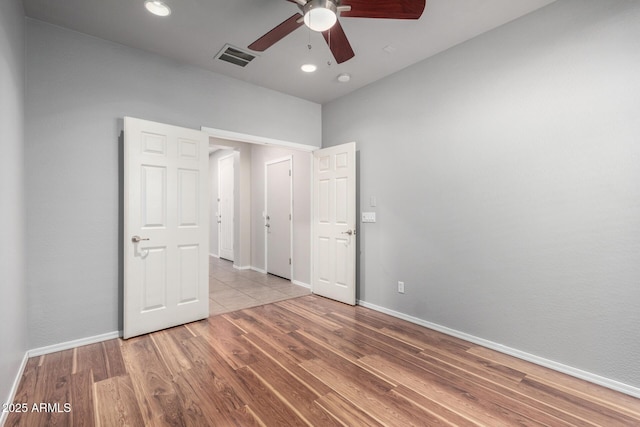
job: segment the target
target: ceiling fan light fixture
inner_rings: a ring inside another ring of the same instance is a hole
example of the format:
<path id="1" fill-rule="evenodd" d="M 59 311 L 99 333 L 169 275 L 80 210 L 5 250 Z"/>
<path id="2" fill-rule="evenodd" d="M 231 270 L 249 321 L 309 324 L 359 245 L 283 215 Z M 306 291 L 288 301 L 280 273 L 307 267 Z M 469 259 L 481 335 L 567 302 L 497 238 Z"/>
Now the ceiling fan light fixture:
<path id="1" fill-rule="evenodd" d="M 335 2 L 331 0 L 310 0 L 305 5 L 303 9 L 304 13 L 304 22 L 312 31 L 323 32 L 331 28 L 337 21 L 337 7 Z"/>
<path id="2" fill-rule="evenodd" d="M 144 3 L 146 9 L 151 13 L 158 16 L 165 17 L 171 15 L 171 9 L 167 4 L 162 1 L 158 0 L 146 0 Z"/>

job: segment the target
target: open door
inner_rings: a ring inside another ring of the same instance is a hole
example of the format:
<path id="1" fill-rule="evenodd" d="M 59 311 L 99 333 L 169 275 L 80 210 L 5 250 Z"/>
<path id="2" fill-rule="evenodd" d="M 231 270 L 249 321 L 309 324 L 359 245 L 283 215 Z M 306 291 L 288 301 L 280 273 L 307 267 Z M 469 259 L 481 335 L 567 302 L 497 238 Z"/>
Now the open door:
<path id="1" fill-rule="evenodd" d="M 208 136 L 200 131 L 125 117 L 124 128 L 124 339 L 209 317 L 208 287 Z"/>
<path id="2" fill-rule="evenodd" d="M 312 289 L 313 293 L 355 306 L 356 292 L 355 274 L 356 246 L 356 183 L 355 142 L 314 151 L 313 202 L 313 260 Z"/>

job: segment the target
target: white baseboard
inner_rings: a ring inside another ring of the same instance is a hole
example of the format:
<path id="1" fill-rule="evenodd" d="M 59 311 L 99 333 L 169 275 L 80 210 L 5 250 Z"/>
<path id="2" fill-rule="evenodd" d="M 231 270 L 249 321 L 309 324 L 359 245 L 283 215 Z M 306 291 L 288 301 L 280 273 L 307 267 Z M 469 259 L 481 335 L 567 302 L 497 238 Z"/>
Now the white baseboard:
<path id="1" fill-rule="evenodd" d="M 232 268 L 239 270 L 250 270 L 263 274 L 268 274 L 268 273 L 265 269 L 253 266 L 239 266 L 234 264 Z M 308 289 L 311 289 L 311 285 L 297 280 L 291 279 L 291 282 L 296 285 L 304 287 Z M 211 254 L 211 256 L 215 256 L 213 255 Z"/>
<path id="2" fill-rule="evenodd" d="M 309 289 L 311 289 L 311 285 L 294 279 L 290 279 L 291 283 Z M 268 273 L 265 269 L 256 267 L 254 266 L 250 266 L 252 267 L 248 267 L 253 271 L 255 271 L 262 274 L 268 274 Z"/>
<path id="3" fill-rule="evenodd" d="M 547 359 L 487 340 L 468 334 L 399 312 L 367 302 L 362 300 L 358 300 L 357 304 L 421 326 L 488 348 L 548 368 L 628 395 L 638 398 L 640 398 L 640 388 L 636 387 L 589 372 Z"/>
<path id="4" fill-rule="evenodd" d="M 67 350 L 73 348 L 96 343 L 120 337 L 121 333 L 117 331 L 107 333 L 61 343 L 37 348 L 27 351 L 27 357 L 33 357 L 43 355 L 59 351 Z"/>
<path id="5" fill-rule="evenodd" d="M 88 337 L 56 344 L 33 349 L 26 351 L 17 373 L 8 398 L 7 403 L 13 402 L 29 358 L 48 354 L 73 348 L 117 338 L 121 335 L 119 331 L 115 331 L 109 333 Z M 9 413 L 0 412 L 0 426 L 3 426 Z"/>
<path id="6" fill-rule="evenodd" d="M 210 252 L 209 256 L 214 258 L 219 259 L 219 256 L 215 254 L 211 253 Z"/>
<path id="7" fill-rule="evenodd" d="M 14 402 L 18 387 L 22 378 L 29 357 L 27 352 L 25 352 L 17 373 L 13 383 L 6 401 L 4 402 L 9 404 Z M 0 414 L 0 426 L 4 426 L 9 413 L 2 411 Z"/>
<path id="8" fill-rule="evenodd" d="M 297 280 L 293 280 L 292 278 L 291 282 L 296 285 L 309 289 L 311 289 L 311 285 Z"/>

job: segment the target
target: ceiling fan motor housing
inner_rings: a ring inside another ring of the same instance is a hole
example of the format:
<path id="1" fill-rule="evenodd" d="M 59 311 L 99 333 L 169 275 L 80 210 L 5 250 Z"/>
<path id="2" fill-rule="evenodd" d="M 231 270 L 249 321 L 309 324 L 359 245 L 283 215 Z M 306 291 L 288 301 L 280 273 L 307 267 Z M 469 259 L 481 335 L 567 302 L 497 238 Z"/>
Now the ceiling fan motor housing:
<path id="1" fill-rule="evenodd" d="M 328 0 L 309 0 L 303 7 L 303 11 L 305 14 L 312 9 L 317 8 L 323 8 L 331 10 L 335 13 L 337 13 L 337 8 L 340 1 Z"/>

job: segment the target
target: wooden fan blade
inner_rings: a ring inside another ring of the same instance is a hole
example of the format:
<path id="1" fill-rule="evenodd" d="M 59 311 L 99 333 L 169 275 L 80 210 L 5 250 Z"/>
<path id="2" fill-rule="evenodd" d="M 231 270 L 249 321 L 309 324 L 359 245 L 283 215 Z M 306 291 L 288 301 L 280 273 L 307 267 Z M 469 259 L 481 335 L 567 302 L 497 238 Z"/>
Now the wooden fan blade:
<path id="1" fill-rule="evenodd" d="M 337 63 L 342 63 L 354 57 L 355 55 L 353 50 L 341 25 L 339 19 L 330 29 L 322 33 Z"/>
<path id="2" fill-rule="evenodd" d="M 249 49 L 256 51 L 264 51 L 298 28 L 303 25 L 302 14 L 296 13 L 268 32 L 248 46 Z"/>
<path id="3" fill-rule="evenodd" d="M 343 12 L 339 16 L 346 17 L 369 18 L 398 19 L 419 19 L 425 8 L 426 0 L 343 0 L 340 5 L 347 6 L 351 6 L 351 10 Z"/>

